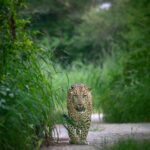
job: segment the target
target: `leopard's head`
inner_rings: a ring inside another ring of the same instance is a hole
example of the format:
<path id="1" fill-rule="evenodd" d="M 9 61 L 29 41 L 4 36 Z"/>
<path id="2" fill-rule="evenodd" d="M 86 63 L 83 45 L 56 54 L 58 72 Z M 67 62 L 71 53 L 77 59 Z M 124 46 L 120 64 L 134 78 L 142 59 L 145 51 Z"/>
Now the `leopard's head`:
<path id="1" fill-rule="evenodd" d="M 76 111 L 81 112 L 86 112 L 84 111 L 88 110 L 88 106 L 91 105 L 91 94 L 90 89 L 86 86 L 82 84 L 74 84 L 76 85 L 72 85 L 69 91 L 69 94 L 70 104 L 71 102 L 73 106 Z"/>

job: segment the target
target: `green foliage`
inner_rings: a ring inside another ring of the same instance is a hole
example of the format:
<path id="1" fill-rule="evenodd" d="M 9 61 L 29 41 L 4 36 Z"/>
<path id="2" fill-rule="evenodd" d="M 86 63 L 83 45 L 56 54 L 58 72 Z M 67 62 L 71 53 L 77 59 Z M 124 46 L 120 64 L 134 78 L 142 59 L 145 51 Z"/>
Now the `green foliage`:
<path id="1" fill-rule="evenodd" d="M 74 35 L 72 37 L 69 41 L 66 50 L 70 57 L 76 58 L 80 58 L 89 63 L 89 59 L 92 63 L 96 63 L 98 64 L 103 62 L 103 58 L 105 58 L 105 55 L 113 53 L 115 51 L 123 51 L 126 45 L 127 41 L 124 36 L 124 32 L 128 31 L 127 30 L 127 27 L 126 22 L 122 19 L 124 16 L 124 11 L 126 7 L 125 6 L 124 1 L 120 2 L 119 4 L 118 0 L 116 4 L 112 3 L 112 6 L 107 10 L 103 10 L 99 8 L 100 3 L 99 5 L 98 3 L 97 7 L 93 7 L 81 16 L 81 23 L 75 27 Z"/>
<path id="2" fill-rule="evenodd" d="M 150 67 L 149 61 L 150 57 L 149 52 L 148 50 L 139 50 L 141 51 L 132 52 L 124 61 L 122 74 L 119 79 L 114 81 L 113 85 L 106 94 L 101 100 L 102 107 L 106 116 L 106 120 L 113 122 L 142 122 L 149 121 L 150 115 L 149 106 L 150 108 L 149 97 L 150 97 L 149 90 L 150 77 L 149 76 L 149 65 Z"/>
<path id="3" fill-rule="evenodd" d="M 49 38 L 49 45 L 53 45 L 54 42 L 56 47 L 52 47 L 53 54 L 55 57 L 54 61 L 56 62 L 60 62 L 63 64 L 69 63 L 73 61 L 74 57 L 71 56 L 69 52 L 70 48 L 69 43 L 70 43 L 70 39 L 74 36 L 74 31 L 77 25 L 78 26 L 82 21 L 82 17 L 81 19 L 82 13 L 84 13 L 90 7 L 93 2 L 90 0 L 84 0 L 80 1 L 78 0 L 74 1 L 70 0 L 62 0 L 64 1 L 56 0 L 44 0 L 40 1 L 30 0 L 28 5 L 28 9 L 21 11 L 24 16 L 29 16 L 30 14 L 31 19 L 31 23 L 29 27 L 31 29 L 36 29 L 40 31 L 41 32 L 37 35 L 37 39 L 40 40 L 44 38 L 45 41 L 45 36 Z M 55 42 L 57 42 L 57 46 L 56 44 Z"/>
<path id="4" fill-rule="evenodd" d="M 132 140 L 134 139 L 130 139 L 126 140 L 121 140 L 113 145 L 114 146 L 106 147 L 103 149 L 112 150 L 149 150 L 150 142 L 149 140 L 140 141 Z"/>
<path id="5" fill-rule="evenodd" d="M 111 53 L 114 48 L 115 50 L 118 43 L 120 42 L 118 40 L 120 37 L 119 33 L 118 35 L 119 29 L 119 22 L 115 24 L 114 23 L 112 19 L 112 14 L 111 10 L 107 11 L 108 12 L 102 11 L 96 11 L 98 10 L 94 8 L 83 16 L 83 23 L 81 23 L 81 25 L 76 28 L 76 35 L 72 38 L 69 46 L 71 47 L 69 50 L 70 55 L 72 55 L 76 57 L 81 57 L 86 60 L 88 61 L 89 59 L 93 62 L 99 61 L 101 58 L 102 60 L 105 55 L 105 53 Z M 115 31 L 118 30 L 118 32 Z"/>
<path id="6" fill-rule="evenodd" d="M 130 82 L 128 83 L 131 84 L 135 82 L 137 82 L 148 81 L 149 79 L 149 74 L 150 70 L 149 65 L 150 67 L 150 60 L 149 62 L 150 57 L 150 53 L 149 49 L 143 49 L 145 50 L 140 49 L 140 50 L 135 51 L 132 53 L 128 55 L 128 60 L 127 58 L 125 63 L 124 70 L 124 75 L 126 79 L 126 82 Z"/>
<path id="7" fill-rule="evenodd" d="M 122 67 L 123 72 L 119 79 L 115 80 L 111 87 L 102 98 L 101 102 L 103 110 L 106 115 L 106 120 L 113 122 L 134 122 L 149 121 L 150 116 L 150 112 L 148 109 L 150 106 L 149 100 L 150 96 L 148 90 L 149 92 L 149 86 L 150 80 L 149 75 L 150 69 L 149 71 L 150 66 L 149 62 L 150 58 L 149 49 L 149 38 L 150 40 L 149 33 L 149 9 L 150 5 L 149 5 L 148 1 L 129 1 L 131 0 L 123 1 L 119 0 L 113 2 L 112 8 L 115 10 L 111 12 L 114 17 L 116 16 L 121 25 L 125 30 L 118 31 L 123 40 L 119 40 L 119 47 L 123 47 L 121 49 L 125 51 L 129 51 L 125 57 L 124 63 Z"/>
<path id="8" fill-rule="evenodd" d="M 61 13 L 66 14 L 66 12 L 79 11 L 83 11 L 87 6 L 88 5 L 92 3 L 90 0 L 81 0 L 83 1 L 78 0 L 74 1 L 70 0 L 65 0 L 61 1 L 57 0 L 37 0 L 39 1 L 33 0 L 29 0 L 27 1 L 28 3 L 28 8 L 26 11 L 28 11 L 28 9 L 31 11 L 34 13 L 35 11 L 40 12 L 44 12 L 49 11 L 53 13 L 57 13 L 57 14 L 57 15 L 61 15 L 62 14 L 58 14 L 60 12 L 63 12 Z"/>
<path id="9" fill-rule="evenodd" d="M 48 81 L 41 67 L 41 63 L 42 61 L 46 62 L 42 56 L 45 56 L 45 50 L 36 46 L 31 39 L 28 32 L 24 32 L 25 26 L 28 21 L 20 18 L 17 14 L 17 10 L 24 4 L 20 1 L 11 1 L 0 1 L 2 5 L 0 10 L 1 12 L 1 23 L 0 27 L 3 29 L 0 38 L 1 43 L 0 44 L 1 53 L 0 54 L 0 94 L 0 141 L 1 149 L 5 150 L 12 149 L 10 150 L 31 149 L 39 149 L 42 143 L 50 144 L 52 137 L 52 132 L 54 123 L 56 118 L 54 118 L 55 112 L 55 108 L 54 99 L 57 100 L 54 96 L 58 96 L 53 90 L 51 81 L 52 77 L 50 76 Z"/>
<path id="10" fill-rule="evenodd" d="M 43 140 L 51 140 L 52 134 L 53 125 L 55 121 L 54 114 L 54 108 L 55 108 L 53 100 L 53 94 L 55 95 L 52 90 L 52 86 L 49 80 L 51 79 L 47 80 L 42 73 L 37 60 L 32 59 L 27 62 L 22 62 L 25 64 L 18 63 L 10 66 L 13 67 L 13 70 L 9 70 L 11 74 L 4 75 L 1 81 L 1 113 L 0 120 L 1 118 L 0 134 L 0 138 L 1 148 L 6 149 L 32 149 L 36 146 L 41 146 L 37 143 L 43 143 Z M 46 137 L 50 139 L 45 139 Z"/>

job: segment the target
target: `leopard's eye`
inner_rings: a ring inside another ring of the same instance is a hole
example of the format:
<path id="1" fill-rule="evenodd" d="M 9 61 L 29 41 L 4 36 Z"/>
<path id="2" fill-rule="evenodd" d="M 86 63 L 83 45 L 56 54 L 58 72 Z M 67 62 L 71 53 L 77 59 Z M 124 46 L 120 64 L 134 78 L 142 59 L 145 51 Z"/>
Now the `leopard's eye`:
<path id="1" fill-rule="evenodd" d="M 74 98 L 77 98 L 79 96 L 77 95 L 73 95 Z"/>
<path id="2" fill-rule="evenodd" d="M 84 93 L 83 98 L 86 98 L 88 96 L 85 94 Z"/>

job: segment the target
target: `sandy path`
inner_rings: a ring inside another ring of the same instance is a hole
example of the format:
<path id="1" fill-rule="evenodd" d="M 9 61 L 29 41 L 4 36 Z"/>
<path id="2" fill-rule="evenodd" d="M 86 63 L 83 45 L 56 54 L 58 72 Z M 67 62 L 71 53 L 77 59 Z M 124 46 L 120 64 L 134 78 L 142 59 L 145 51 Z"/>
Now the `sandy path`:
<path id="1" fill-rule="evenodd" d="M 95 150 L 97 146 L 98 147 L 100 148 L 107 144 L 112 144 L 121 138 L 122 139 L 131 138 L 129 137 L 136 139 L 149 139 L 150 141 L 150 123 L 146 123 L 130 124 L 132 123 L 126 124 L 110 124 L 100 123 L 97 117 L 97 119 L 92 119 L 92 122 L 90 130 L 87 139 L 89 143 L 89 145 L 68 145 L 69 139 L 66 129 L 61 125 L 56 125 L 57 131 L 59 135 L 59 144 L 56 146 L 51 146 L 42 148 L 42 150 Z"/>

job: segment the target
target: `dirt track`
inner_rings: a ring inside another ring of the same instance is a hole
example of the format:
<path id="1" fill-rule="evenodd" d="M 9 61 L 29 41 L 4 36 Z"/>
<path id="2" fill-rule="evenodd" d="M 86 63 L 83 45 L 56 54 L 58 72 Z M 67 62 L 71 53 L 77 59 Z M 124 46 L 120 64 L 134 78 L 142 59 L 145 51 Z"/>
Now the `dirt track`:
<path id="1" fill-rule="evenodd" d="M 57 131 L 59 135 L 59 141 L 58 145 L 54 146 L 51 146 L 42 148 L 42 150 L 93 150 L 97 148 L 98 147 L 99 149 L 105 145 L 109 144 L 113 144 L 115 142 L 119 139 L 126 139 L 132 137 L 130 138 L 139 139 L 149 139 L 150 141 L 150 123 L 146 123 L 130 124 L 109 124 L 101 123 L 97 120 L 99 119 L 91 119 L 93 120 L 87 139 L 89 143 L 89 145 L 69 145 L 69 138 L 66 129 L 61 125 L 56 125 Z"/>

